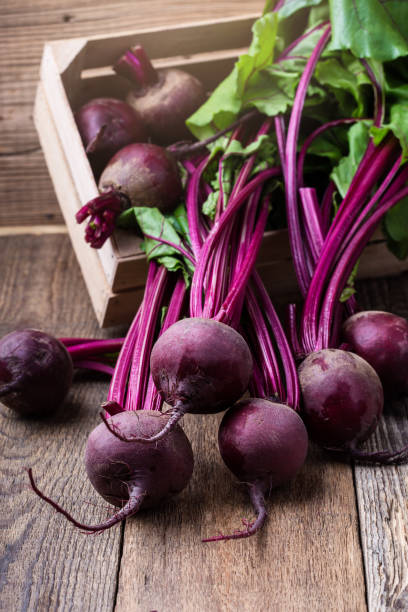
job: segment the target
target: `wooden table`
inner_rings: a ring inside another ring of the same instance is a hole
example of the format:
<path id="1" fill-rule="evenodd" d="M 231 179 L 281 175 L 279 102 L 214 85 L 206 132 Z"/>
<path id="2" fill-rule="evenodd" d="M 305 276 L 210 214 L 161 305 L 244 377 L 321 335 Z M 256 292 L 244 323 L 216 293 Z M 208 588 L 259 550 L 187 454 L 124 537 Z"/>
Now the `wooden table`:
<path id="1" fill-rule="evenodd" d="M 186 417 L 185 427 L 195 450 L 196 466 L 191 485 L 180 497 L 154 512 L 144 513 L 99 536 L 83 535 L 37 499 L 28 487 L 24 467 L 31 466 L 42 487 L 82 521 L 96 521 L 111 512 L 88 484 L 83 465 L 83 453 L 87 435 L 98 421 L 98 408 L 107 393 L 108 381 L 100 376 L 77 376 L 62 416 L 41 423 L 21 420 L 0 405 L 1 482 L 0 609 L 9 612 L 18 610 L 133 611 L 244 611 L 346 611 L 408 610 L 407 467 L 355 467 L 335 462 L 313 447 L 306 465 L 295 481 L 273 494 L 268 504 L 269 521 L 262 533 L 252 539 L 202 545 L 201 537 L 238 528 L 242 517 L 252 516 L 247 497 L 220 462 L 216 445 L 217 417 Z M 262 0 L 209 1 L 205 2 L 148 0 L 109 2 L 105 0 L 60 3 L 55 0 L 3 0 L 1 8 L 0 169 L 1 200 L 0 213 L 0 335 L 20 326 L 38 327 L 57 335 L 113 337 L 125 329 L 99 330 L 61 217 L 32 121 L 32 108 L 43 41 L 49 39 L 66 38 L 160 24 L 233 15 L 263 8 Z M 362 282 L 359 295 L 363 305 L 408 315 L 408 278 Z M 408 440 L 406 401 L 400 401 L 387 408 L 385 421 L 370 443 L 369 448 L 398 447 Z"/>

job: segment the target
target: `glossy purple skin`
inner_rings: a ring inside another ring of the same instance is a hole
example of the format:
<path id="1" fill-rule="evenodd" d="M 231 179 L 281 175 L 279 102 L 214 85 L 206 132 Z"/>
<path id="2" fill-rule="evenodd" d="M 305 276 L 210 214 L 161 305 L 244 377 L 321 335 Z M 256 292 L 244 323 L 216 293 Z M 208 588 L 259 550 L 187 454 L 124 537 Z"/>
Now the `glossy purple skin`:
<path id="1" fill-rule="evenodd" d="M 176 161 L 165 149 L 156 145 L 144 143 L 135 143 L 127 146 L 117 152 L 109 162 L 102 174 L 99 181 L 99 190 L 103 192 L 113 189 L 125 194 L 129 199 L 132 206 L 139 206 L 156 207 L 164 213 L 171 212 L 179 202 L 182 192 L 182 186 Z"/>
<path id="2" fill-rule="evenodd" d="M 275 403 L 265 399 L 252 398 L 239 402 L 225 413 L 219 428 L 219 449 L 224 462 L 240 481 L 247 482 L 261 481 L 265 492 L 271 488 L 284 483 L 293 478 L 303 465 L 306 458 L 308 446 L 308 437 L 306 428 L 300 416 L 291 408 L 283 404 Z"/>
<path id="3" fill-rule="evenodd" d="M 0 339 L 0 402 L 4 404 L 22 416 L 34 416 L 38 417 L 47 416 L 55 412 L 62 403 L 72 383 L 73 367 L 71 357 L 63 344 L 55 338 L 41 331 L 32 329 L 25 329 L 12 332 Z M 1 395 L 5 385 L 16 382 L 15 389 L 5 395 Z"/>
<path id="4" fill-rule="evenodd" d="M 177 322 L 167 329 L 154 345 L 151 355 L 151 371 L 153 379 L 164 400 L 173 407 L 180 402 L 191 413 L 214 413 L 225 409 L 239 399 L 247 389 L 253 366 L 252 357 L 247 344 L 242 336 L 229 326 L 210 319 L 188 318 Z"/>
<path id="5" fill-rule="evenodd" d="M 121 441 L 110 432 L 104 423 L 100 423 L 89 435 L 85 453 L 85 465 L 88 476 L 96 491 L 107 501 L 113 505 L 120 507 L 128 500 L 128 483 L 140 485 L 147 493 L 140 508 L 149 508 L 157 505 L 166 498 L 182 491 L 188 483 L 193 472 L 194 460 L 190 442 L 179 424 L 165 437 L 153 444 Z M 140 410 L 136 411 L 125 411 L 110 417 L 109 423 L 118 429 L 123 436 L 141 436 L 147 438 L 161 430 L 169 417 L 159 412 Z"/>
<path id="6" fill-rule="evenodd" d="M 186 119 L 191 115 L 204 103 L 206 96 L 202 83 L 192 75 L 182 70 L 172 68 L 157 71 L 158 81 L 147 88 L 132 90 L 125 99 L 137 112 L 142 118 L 154 142 L 163 145 L 168 145 L 178 141 L 192 138 L 190 133 L 185 124 Z"/>
<path id="7" fill-rule="evenodd" d="M 338 349 L 324 349 L 309 355 L 299 367 L 299 379 L 302 395 L 304 420 L 311 438 L 324 447 L 347 448 L 350 444 L 367 439 L 376 428 L 382 413 L 384 400 L 381 382 L 373 368 L 364 360 L 356 354 Z"/>
<path id="8" fill-rule="evenodd" d="M 145 142 L 149 139 L 146 129 L 140 117 L 132 107 L 122 100 L 111 98 L 96 98 L 83 105 L 75 114 L 76 123 L 93 169 L 98 177 L 103 169 L 116 152 L 125 146 L 134 142 Z"/>
<path id="9" fill-rule="evenodd" d="M 343 325 L 343 339 L 350 345 L 352 350 L 363 358 L 375 369 L 381 380 L 386 394 L 392 396 L 408 392 L 408 324 L 407 320 L 391 313 L 379 311 L 364 311 L 351 316 Z"/>

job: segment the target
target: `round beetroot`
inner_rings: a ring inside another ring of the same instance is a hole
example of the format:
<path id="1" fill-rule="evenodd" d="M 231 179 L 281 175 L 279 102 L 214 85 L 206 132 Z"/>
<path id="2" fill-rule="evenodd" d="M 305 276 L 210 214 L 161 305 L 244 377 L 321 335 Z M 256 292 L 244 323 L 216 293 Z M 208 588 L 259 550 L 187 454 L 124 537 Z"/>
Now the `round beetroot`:
<path id="1" fill-rule="evenodd" d="M 127 146 L 116 153 L 105 168 L 99 180 L 99 189 L 102 193 L 114 191 L 125 195 L 132 206 L 139 206 L 156 207 L 164 213 L 171 212 L 179 202 L 182 192 L 182 187 L 177 165 L 171 154 L 161 147 L 153 144 L 143 143 L 135 143 Z"/>
<path id="2" fill-rule="evenodd" d="M 99 532 L 107 529 L 138 512 L 140 509 L 154 507 L 171 495 L 179 493 L 188 483 L 193 472 L 194 460 L 190 443 L 180 426 L 175 426 L 166 438 L 152 445 L 126 441 L 128 438 L 152 436 L 162 429 L 169 417 L 158 412 L 141 410 L 120 412 L 111 417 L 108 422 L 99 424 L 89 435 L 85 455 L 85 465 L 88 476 L 96 491 L 109 503 L 120 508 L 114 515 L 99 524 L 91 525 L 80 523 L 59 505 L 40 491 L 35 482 L 30 469 L 29 476 L 32 488 L 39 497 L 48 503 L 78 528 L 91 532 Z"/>
<path id="3" fill-rule="evenodd" d="M 286 482 L 296 475 L 306 459 L 308 444 L 308 436 L 304 423 L 298 414 L 291 407 L 264 399 L 250 398 L 239 402 L 226 412 L 220 424 L 218 441 L 221 455 L 226 465 L 241 482 L 259 482 L 264 493 Z"/>
<path id="4" fill-rule="evenodd" d="M 176 322 L 161 335 L 153 347 L 151 355 L 151 371 L 154 382 L 165 401 L 170 405 L 192 413 L 210 413 L 222 411 L 239 399 L 247 389 L 253 365 L 251 353 L 243 337 L 231 327 L 211 319 L 195 318 L 187 318 Z"/>
<path id="5" fill-rule="evenodd" d="M 129 485 L 136 483 L 139 488 L 146 492 L 141 507 L 146 508 L 156 506 L 167 497 L 181 492 L 187 484 L 192 474 L 194 461 L 190 442 L 180 426 L 176 426 L 168 437 L 164 438 L 154 445 L 147 445 L 137 442 L 126 442 L 113 435 L 104 423 L 100 423 L 91 433 L 88 439 L 85 455 L 85 466 L 90 481 L 99 494 L 111 504 L 121 507 L 129 496 Z M 124 437 L 130 437 L 136 433 L 144 437 L 149 437 L 160 431 L 170 416 L 151 410 L 124 411 L 109 418 L 109 425 L 116 430 Z"/>
<path id="6" fill-rule="evenodd" d="M 152 349 L 150 362 L 152 378 L 161 396 L 173 409 L 171 416 L 163 429 L 155 435 L 148 438 L 137 438 L 140 442 L 150 443 L 165 437 L 185 413 L 214 413 L 225 409 L 239 399 L 247 389 L 253 366 L 252 357 L 248 346 L 243 337 L 231 327 L 211 319 L 193 318 L 185 318 L 171 325 L 158 339 Z"/>
<path id="7" fill-rule="evenodd" d="M 47 416 L 55 412 L 62 403 L 72 383 L 73 365 L 71 358 L 66 348 L 59 340 L 44 332 L 33 329 L 24 329 L 9 333 L 0 340 L 0 401 L 23 417 L 31 416 L 40 417 Z"/>
<path id="8" fill-rule="evenodd" d="M 147 132 L 140 117 L 134 109 L 124 101 L 113 98 L 95 98 L 83 105 L 75 114 L 75 118 L 78 128 L 92 167 L 97 178 L 112 156 L 120 149 L 133 142 L 145 142 L 148 138 Z"/>
<path id="9" fill-rule="evenodd" d="M 169 68 L 156 70 L 152 64 L 142 45 L 137 45 L 124 53 L 114 65 L 114 70 L 132 83 L 133 87 L 126 99 L 141 117 L 155 143 L 166 145 L 191 137 L 185 123 L 187 118 L 201 106 L 205 100 L 205 91 L 201 82 L 188 72 L 174 68 Z"/>
<path id="10" fill-rule="evenodd" d="M 202 83 L 192 75 L 182 70 L 174 68 L 168 69 L 162 69 L 157 72 L 157 82 L 146 88 L 131 90 L 126 99 L 127 103 L 135 109 L 142 119 L 152 137 L 153 141 L 164 146 L 192 137 L 185 123 L 187 118 L 195 112 L 205 101 L 205 93 Z"/>
<path id="11" fill-rule="evenodd" d="M 362 311 L 348 318 L 343 327 L 343 340 L 350 345 L 352 350 L 368 362 L 375 370 L 380 378 L 387 396 L 397 395 L 408 391 L 408 321 L 404 318 L 384 311 Z"/>
<path id="12" fill-rule="evenodd" d="M 220 453 L 226 465 L 239 480 L 247 485 L 251 501 L 257 516 L 256 520 L 243 531 L 239 531 L 229 535 L 221 535 L 205 539 L 206 542 L 220 540 L 237 539 L 254 535 L 263 525 L 266 518 L 265 497 L 273 488 L 282 484 L 294 477 L 303 465 L 306 458 L 308 446 L 308 435 L 302 420 L 294 410 L 286 405 L 273 402 L 266 399 L 250 398 L 239 402 L 225 413 L 220 425 L 218 438 Z"/>
<path id="13" fill-rule="evenodd" d="M 323 349 L 310 354 L 299 367 L 299 379 L 302 395 L 304 419 L 310 436 L 324 447 L 346 449 L 368 438 L 375 429 L 383 411 L 383 391 L 380 379 L 372 367 L 363 359 L 356 354 L 338 349 Z"/>

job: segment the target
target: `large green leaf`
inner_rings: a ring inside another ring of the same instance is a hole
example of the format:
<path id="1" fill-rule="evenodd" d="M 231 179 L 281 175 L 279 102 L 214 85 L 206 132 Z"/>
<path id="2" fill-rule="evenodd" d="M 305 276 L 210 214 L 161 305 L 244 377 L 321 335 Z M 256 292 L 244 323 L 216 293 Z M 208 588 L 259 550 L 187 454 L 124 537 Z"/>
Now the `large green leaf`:
<path id="1" fill-rule="evenodd" d="M 330 15 L 332 27 L 332 34 L 331 49 L 350 49 L 356 57 L 376 59 L 380 61 L 388 61 L 408 54 L 408 3 L 404 0 L 330 0 Z"/>
<path id="2" fill-rule="evenodd" d="M 199 139 L 204 139 L 225 128 L 233 122 L 243 108 L 243 96 L 250 86 L 257 74 L 273 61 L 278 23 L 278 13 L 267 13 L 255 22 L 252 29 L 253 37 L 248 53 L 241 55 L 228 77 L 221 82 L 206 102 L 187 120 L 187 124 L 192 133 Z"/>

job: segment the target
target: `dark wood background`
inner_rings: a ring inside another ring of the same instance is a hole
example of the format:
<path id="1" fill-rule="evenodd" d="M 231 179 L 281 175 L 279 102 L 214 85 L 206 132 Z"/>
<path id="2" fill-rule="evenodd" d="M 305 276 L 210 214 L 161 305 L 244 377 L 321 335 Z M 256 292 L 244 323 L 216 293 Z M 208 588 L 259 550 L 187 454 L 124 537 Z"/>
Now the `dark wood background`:
<path id="1" fill-rule="evenodd" d="M 216 445 L 217 417 L 186 417 L 185 426 L 194 448 L 197 463 L 191 484 L 180 497 L 154 512 L 144 513 L 99 536 L 83 535 L 30 492 L 24 467 L 31 466 L 41 486 L 81 520 L 95 522 L 111 511 L 92 489 L 84 473 L 83 453 L 87 435 L 98 422 L 98 407 L 105 397 L 109 383 L 103 376 L 78 376 L 63 410 L 55 419 L 43 422 L 23 421 L 0 404 L 1 485 L 0 544 L 0 609 L 6 611 L 160 611 L 323 611 L 408 610 L 407 471 L 405 467 L 355 467 L 334 461 L 312 447 L 304 470 L 292 483 L 273 494 L 268 504 L 269 520 L 263 532 L 253 539 L 236 542 L 201 544 L 201 537 L 240 527 L 241 519 L 252 515 L 245 493 L 221 464 Z M 116 336 L 125 329 L 99 330 L 62 219 L 31 118 L 43 41 L 261 11 L 264 2 L 252 0 L 193 2 L 148 0 L 115 2 L 84 0 L 79 4 L 54 0 L 3 0 L 0 5 L 0 203 L 0 335 L 20 326 L 38 327 L 56 335 Z M 360 298 L 364 306 L 389 310 L 408 317 L 408 278 L 403 277 L 360 283 Z M 403 445 L 408 439 L 406 402 L 400 401 L 387 408 L 384 422 L 368 446 L 375 448 Z"/>

